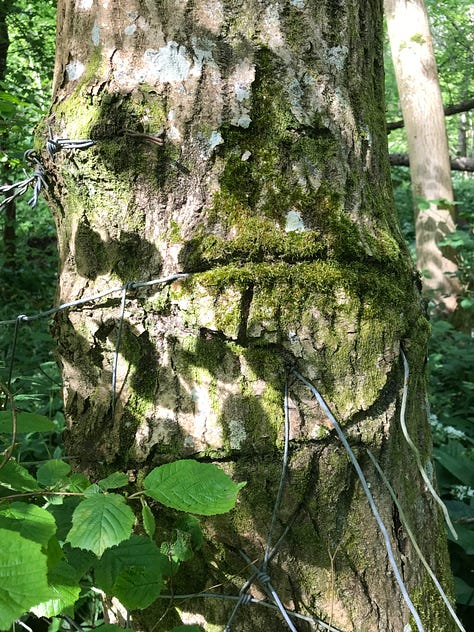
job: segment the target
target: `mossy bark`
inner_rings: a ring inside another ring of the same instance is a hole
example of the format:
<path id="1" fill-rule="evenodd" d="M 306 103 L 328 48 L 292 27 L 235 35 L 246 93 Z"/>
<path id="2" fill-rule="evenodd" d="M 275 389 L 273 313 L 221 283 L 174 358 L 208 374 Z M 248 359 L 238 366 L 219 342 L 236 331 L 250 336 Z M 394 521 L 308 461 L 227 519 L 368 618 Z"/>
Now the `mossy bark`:
<path id="1" fill-rule="evenodd" d="M 291 444 L 288 475 L 274 538 L 290 527 L 268 570 L 284 605 L 331 622 L 343 631 L 403 631 L 410 618 L 390 570 L 382 541 L 350 462 L 310 392 L 290 375 L 292 366 L 319 388 L 340 421 L 361 462 L 427 630 L 451 629 L 443 606 L 399 528 L 396 510 L 365 455 L 367 447 L 377 456 L 420 537 L 420 545 L 444 583 L 450 582 L 443 527 L 402 438 L 398 419 L 403 378 L 398 352 L 403 344 L 413 372 L 407 421 L 429 468 L 431 447 L 425 400 L 424 365 L 428 329 L 409 257 L 398 231 L 392 201 L 384 124 L 380 0 L 325 2 L 313 0 L 226 2 L 215 0 L 145 2 L 99 3 L 60 1 L 58 9 L 58 47 L 54 99 L 49 122 L 57 136 L 95 139 L 95 148 L 48 162 L 52 174 L 51 201 L 58 222 L 61 266 L 58 300 L 70 300 L 125 283 L 181 272 L 191 273 L 186 280 L 127 294 L 117 372 L 117 404 L 112 406 L 111 377 L 120 313 L 120 295 L 57 315 L 54 328 L 64 375 L 68 447 L 82 469 L 98 476 L 113 469 L 137 470 L 140 476 L 155 465 L 184 456 L 218 462 L 238 480 L 247 480 L 235 512 L 205 522 L 208 542 L 188 573 L 174 581 L 174 592 L 197 592 L 219 583 L 223 592 L 236 594 L 249 575 L 237 550 L 261 560 L 272 515 L 282 460 L 285 382 L 289 379 Z M 196 599 L 169 611 L 158 627 L 166 631 L 181 620 L 195 620 L 207 630 L 223 630 L 232 606 L 223 600 Z M 235 630 L 288 629 L 276 613 L 261 607 L 241 608 Z M 164 608 L 160 605 L 134 615 L 136 629 L 152 630 Z"/>

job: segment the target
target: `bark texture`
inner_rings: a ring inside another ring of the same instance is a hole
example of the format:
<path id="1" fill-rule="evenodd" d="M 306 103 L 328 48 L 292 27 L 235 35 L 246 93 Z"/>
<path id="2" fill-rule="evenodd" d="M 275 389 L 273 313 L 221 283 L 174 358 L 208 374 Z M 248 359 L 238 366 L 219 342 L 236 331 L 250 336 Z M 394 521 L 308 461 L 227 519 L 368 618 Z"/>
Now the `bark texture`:
<path id="1" fill-rule="evenodd" d="M 385 0 L 387 27 L 400 100 L 406 132 L 410 162 L 415 218 L 417 267 L 423 274 L 423 286 L 426 294 L 441 312 L 451 313 L 456 309 L 461 287 L 456 274 L 458 268 L 453 253 L 439 244 L 455 229 L 451 168 L 440 87 L 427 14 L 423 0 Z M 420 210 L 418 205 L 420 201 L 430 201 L 429 209 Z"/>
<path id="2" fill-rule="evenodd" d="M 406 581 L 429 631 L 452 630 L 440 603 L 401 531 L 393 504 L 369 464 L 365 447 L 375 452 L 408 512 L 421 546 L 443 581 L 450 583 L 443 527 L 404 444 L 397 418 L 402 381 L 399 352 L 402 343 L 413 368 L 408 423 L 418 441 L 427 468 L 431 468 L 431 446 L 424 391 L 425 344 L 428 332 L 410 262 L 397 227 L 391 197 L 382 92 L 382 8 L 379 0 L 242 2 L 216 0 L 103 2 L 61 0 L 58 5 L 58 47 L 53 104 L 49 121 L 58 137 L 96 139 L 96 147 L 49 164 L 55 176 L 51 197 L 58 224 L 61 266 L 59 299 L 63 301 L 102 291 L 116 284 L 184 271 L 194 273 L 187 280 L 127 295 L 117 378 L 118 404 L 112 408 L 111 377 L 119 316 L 119 297 L 56 316 L 54 327 L 64 375 L 69 450 L 83 469 L 98 475 L 117 468 L 137 470 L 139 477 L 151 467 L 182 456 L 217 461 L 238 480 L 248 481 L 235 512 L 205 522 L 208 539 L 200 557 L 174 581 L 175 592 L 196 592 L 218 584 L 221 591 L 236 595 L 249 573 L 237 550 L 242 548 L 252 560 L 261 560 L 271 519 L 282 459 L 284 385 L 291 366 L 317 385 L 341 421 L 367 473 L 377 503 L 390 532 Z M 291 525 L 270 568 L 271 579 L 285 605 L 330 621 L 342 630 L 402 632 L 410 618 L 389 568 L 381 539 L 349 460 L 328 426 L 325 416 L 302 383 L 290 382 L 291 454 L 275 540 Z M 179 606 L 182 620 L 199 622 L 206 630 L 222 630 L 233 606 L 221 600 L 196 599 Z M 288 628 L 275 612 L 256 606 L 241 608 L 234 629 L 241 631 Z M 158 624 L 164 605 L 134 615 L 136 630 L 169 630 L 181 620 L 174 606 Z M 315 629 L 300 621 L 298 630 Z"/>

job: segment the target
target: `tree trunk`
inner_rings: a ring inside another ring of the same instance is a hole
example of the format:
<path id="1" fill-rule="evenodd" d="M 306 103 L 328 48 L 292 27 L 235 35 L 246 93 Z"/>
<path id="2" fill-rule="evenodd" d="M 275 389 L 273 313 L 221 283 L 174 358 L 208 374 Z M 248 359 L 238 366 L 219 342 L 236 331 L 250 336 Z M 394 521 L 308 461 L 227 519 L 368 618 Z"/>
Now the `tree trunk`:
<path id="1" fill-rule="evenodd" d="M 423 0 L 385 0 L 385 10 L 389 37 L 398 89 L 407 137 L 415 216 L 417 266 L 423 276 L 423 286 L 426 296 L 433 301 L 439 311 L 449 314 L 455 310 L 461 288 L 456 273 L 458 268 L 453 253 L 439 245 L 455 228 L 452 184 L 451 179 L 449 154 L 442 101 L 436 65 L 427 15 Z M 429 207 L 420 210 L 418 203 L 429 201 Z"/>
<path id="2" fill-rule="evenodd" d="M 267 572 L 286 607 L 320 618 L 345 631 L 403 632 L 411 618 L 388 563 L 383 541 L 349 459 L 309 389 L 291 373 L 293 368 L 318 387 L 341 423 L 366 472 L 409 590 L 428 631 L 453 630 L 442 604 L 400 528 L 397 511 L 369 461 L 366 447 L 377 456 L 406 510 L 423 550 L 443 582 L 450 584 L 444 530 L 402 437 L 398 419 L 403 376 L 399 355 L 402 344 L 412 367 L 407 422 L 420 447 L 424 465 L 432 471 L 430 434 L 426 411 L 424 369 L 428 325 L 422 313 L 413 271 L 396 223 L 391 193 L 383 107 L 382 8 L 379 0 L 333 2 L 312 0 L 227 2 L 211 0 L 121 3 L 62 0 L 58 3 L 58 36 L 54 100 L 49 121 L 56 137 L 94 138 L 95 148 L 49 160 L 50 197 L 58 225 L 61 270 L 58 300 L 67 301 L 129 283 L 185 272 L 189 278 L 126 292 L 122 319 L 120 292 L 79 310 L 60 311 L 53 324 L 64 376 L 68 450 L 81 469 L 98 477 L 114 469 L 136 470 L 140 478 L 151 466 L 183 457 L 219 462 L 237 481 L 246 480 L 236 511 L 203 521 L 208 539 L 199 557 L 165 589 L 180 594 L 211 590 L 236 595 L 252 573 L 238 550 L 260 565 L 267 540 L 282 466 L 285 383 L 289 385 L 290 456 L 281 505 L 272 534 L 273 544 L 285 533 Z M 161 602 L 133 616 L 134 630 L 169 630 L 182 620 L 199 622 L 206 630 L 223 630 L 234 604 L 220 599 L 195 599 L 169 607 Z M 242 606 L 232 630 L 288 630 L 279 613 L 261 606 Z M 113 369 L 120 324 L 119 362 Z M 300 620 L 297 630 L 316 629 Z M 163 529 L 163 510 L 156 513 Z"/>

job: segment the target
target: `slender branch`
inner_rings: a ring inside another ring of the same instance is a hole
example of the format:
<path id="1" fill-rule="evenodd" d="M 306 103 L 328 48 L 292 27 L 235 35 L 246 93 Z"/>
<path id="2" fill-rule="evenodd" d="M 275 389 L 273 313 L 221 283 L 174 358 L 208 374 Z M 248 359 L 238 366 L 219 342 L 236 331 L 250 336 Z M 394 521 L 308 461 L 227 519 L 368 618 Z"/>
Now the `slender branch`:
<path id="1" fill-rule="evenodd" d="M 25 492 L 15 493 L 8 496 L 4 496 L 0 498 L 0 504 L 6 501 L 10 500 L 14 500 L 18 498 L 22 498 L 40 496 L 47 496 L 51 495 L 62 496 L 84 496 L 84 492 L 66 492 L 47 490 L 39 490 L 31 492 Z"/>
<path id="2" fill-rule="evenodd" d="M 451 166 L 451 170 L 455 171 L 474 172 L 474 158 L 468 157 L 457 157 L 450 159 Z M 409 155 L 400 153 L 389 154 L 390 164 L 393 166 L 401 166 L 410 167 Z"/>
<path id="3" fill-rule="evenodd" d="M 448 116 L 467 111 L 474 109 L 474 99 L 472 99 L 456 104 L 455 104 L 444 107 L 444 112 L 445 116 Z M 404 121 L 402 120 L 387 122 L 387 132 L 404 127 Z"/>

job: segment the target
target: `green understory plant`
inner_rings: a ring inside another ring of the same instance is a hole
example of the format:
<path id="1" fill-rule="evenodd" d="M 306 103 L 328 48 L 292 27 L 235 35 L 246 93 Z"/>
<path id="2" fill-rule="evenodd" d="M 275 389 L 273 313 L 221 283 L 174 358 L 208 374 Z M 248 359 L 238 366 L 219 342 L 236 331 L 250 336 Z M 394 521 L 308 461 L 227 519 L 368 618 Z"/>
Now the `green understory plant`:
<path id="1" fill-rule="evenodd" d="M 40 618 L 73 620 L 76 606 L 92 589 L 117 598 L 127 610 L 145 609 L 155 601 L 182 564 L 192 558 L 204 541 L 199 521 L 193 514 L 210 515 L 225 513 L 234 508 L 238 492 L 246 483 L 234 483 L 228 475 L 214 464 L 185 459 L 151 469 L 137 490 L 124 472 L 114 472 L 105 478 L 93 483 L 83 474 L 74 473 L 66 460 L 48 459 L 37 467 L 35 475 L 11 456 L 17 437 L 39 430 L 54 431 L 54 423 L 47 417 L 36 413 L 18 412 L 14 409 L 0 411 L 0 435 L 10 435 L 12 449 L 6 448 L 0 470 L 0 630 L 7 630 L 28 612 Z M 157 503 L 182 513 L 177 515 L 172 538 L 161 542 L 150 503 Z M 120 628 L 105 624 L 99 627 L 104 632 Z M 66 629 L 51 624 L 50 630 Z"/>

